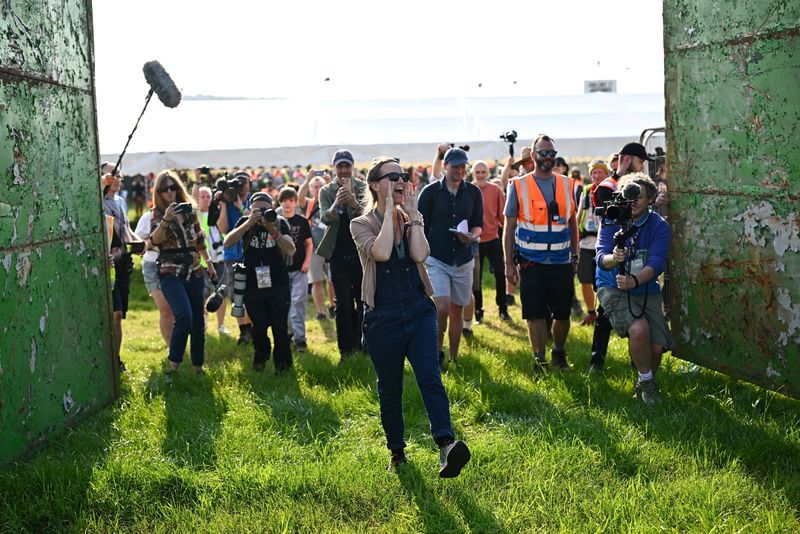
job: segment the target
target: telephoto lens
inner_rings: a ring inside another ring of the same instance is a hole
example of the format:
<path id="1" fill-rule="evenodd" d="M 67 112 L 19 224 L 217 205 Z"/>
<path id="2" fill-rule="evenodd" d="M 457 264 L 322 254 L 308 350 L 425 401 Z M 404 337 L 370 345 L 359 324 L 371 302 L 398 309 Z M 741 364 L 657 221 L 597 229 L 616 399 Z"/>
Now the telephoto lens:
<path id="1" fill-rule="evenodd" d="M 247 276 L 245 267 L 241 262 L 235 265 L 234 276 L 234 287 L 233 304 L 231 310 L 231 315 L 235 317 L 242 317 L 245 315 L 244 302 L 244 296 L 246 288 Z"/>

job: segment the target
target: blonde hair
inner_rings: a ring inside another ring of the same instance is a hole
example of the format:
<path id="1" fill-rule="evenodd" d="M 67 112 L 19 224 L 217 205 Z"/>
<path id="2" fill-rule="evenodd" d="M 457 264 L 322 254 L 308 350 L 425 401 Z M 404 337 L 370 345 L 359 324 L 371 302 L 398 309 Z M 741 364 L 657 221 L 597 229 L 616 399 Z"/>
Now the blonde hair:
<path id="1" fill-rule="evenodd" d="M 154 207 L 163 214 L 169 205 L 164 199 L 162 195 L 164 182 L 171 179 L 178 187 L 176 194 L 175 202 L 182 203 L 190 202 L 196 209 L 196 204 L 194 200 L 188 193 L 184 185 L 177 174 L 172 170 L 162 170 L 157 176 L 153 187 L 154 193 Z"/>

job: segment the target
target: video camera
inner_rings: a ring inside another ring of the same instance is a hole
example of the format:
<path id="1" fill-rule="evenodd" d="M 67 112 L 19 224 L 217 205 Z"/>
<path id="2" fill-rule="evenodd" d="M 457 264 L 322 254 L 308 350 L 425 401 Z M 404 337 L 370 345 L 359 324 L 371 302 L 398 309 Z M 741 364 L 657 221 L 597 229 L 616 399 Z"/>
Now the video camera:
<path id="1" fill-rule="evenodd" d="M 625 243 L 629 237 L 633 235 L 639 228 L 633 224 L 632 210 L 641 193 L 641 187 L 637 184 L 632 182 L 625 185 L 622 189 L 613 192 L 611 200 L 605 202 L 603 206 L 595 208 L 595 214 L 603 219 L 621 227 L 614 235 L 614 240 L 616 248 L 625 248 Z M 619 274 L 625 274 L 625 265 L 624 263 L 619 266 Z"/>
<path id="2" fill-rule="evenodd" d="M 514 145 L 517 139 L 518 133 L 514 130 L 505 132 L 499 136 L 504 141 L 509 144 L 509 154 L 512 158 L 514 155 Z"/>
<path id="3" fill-rule="evenodd" d="M 235 203 L 238 199 L 239 193 L 239 189 L 249 182 L 249 180 L 244 173 L 237 173 L 231 178 L 226 172 L 223 177 L 218 178 L 214 184 L 212 191 L 212 199 L 208 211 L 208 226 L 216 226 L 221 212 L 220 202 Z"/>

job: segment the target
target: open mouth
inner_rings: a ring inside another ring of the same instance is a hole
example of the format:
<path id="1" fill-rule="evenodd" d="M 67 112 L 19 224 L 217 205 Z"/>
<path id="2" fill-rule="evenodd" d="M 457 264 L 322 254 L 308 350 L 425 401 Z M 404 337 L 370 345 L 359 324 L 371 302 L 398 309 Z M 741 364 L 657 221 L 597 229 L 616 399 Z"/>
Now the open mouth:
<path id="1" fill-rule="evenodd" d="M 401 194 L 405 193 L 404 192 L 404 187 L 397 187 L 394 189 L 394 193 Z"/>

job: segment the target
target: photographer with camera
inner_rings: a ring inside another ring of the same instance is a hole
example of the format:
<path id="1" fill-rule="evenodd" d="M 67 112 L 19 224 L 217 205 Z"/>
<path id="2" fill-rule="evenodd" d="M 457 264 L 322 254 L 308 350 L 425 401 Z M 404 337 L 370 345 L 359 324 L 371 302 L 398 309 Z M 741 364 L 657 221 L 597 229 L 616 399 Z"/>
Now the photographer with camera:
<path id="1" fill-rule="evenodd" d="M 168 381 L 182 362 L 188 338 L 191 333 L 190 355 L 195 372 L 200 374 L 204 361 L 205 329 L 203 294 L 205 271 L 200 263 L 201 256 L 206 262 L 209 276 L 216 280 L 216 272 L 208 257 L 204 235 L 193 203 L 182 182 L 174 171 L 166 170 L 159 173 L 154 186 L 155 196 L 151 222 L 151 242 L 160 249 L 158 260 L 160 286 L 171 309 L 175 320 L 170 340 L 168 357 L 170 369 L 167 376 Z"/>
<path id="2" fill-rule="evenodd" d="M 671 230 L 668 223 L 651 208 L 659 192 L 656 185 L 645 173 L 631 173 L 619 180 L 619 194 L 605 209 L 604 220 L 597 240 L 596 269 L 598 297 L 615 331 L 622 337 L 628 337 L 630 356 L 639 374 L 634 390 L 645 404 L 652 405 L 661 398 L 654 375 L 660 366 L 663 352 L 673 349 L 674 340 L 663 314 L 660 287 L 657 279 L 666 266 L 671 237 Z"/>
<path id="3" fill-rule="evenodd" d="M 406 463 L 402 404 L 404 361 L 408 359 L 414 372 L 430 422 L 430 431 L 440 450 L 440 478 L 456 477 L 470 458 L 469 448 L 461 441 L 456 441 L 451 425 L 448 398 L 442 382 L 437 357 L 437 335 L 436 308 L 430 298 L 433 288 L 424 264 L 430 249 L 424 233 L 422 217 L 417 209 L 413 185 L 396 158 L 378 157 L 373 160 L 367 179 L 370 196 L 365 214 L 353 220 L 350 225 L 364 271 L 362 293 L 365 305 L 364 326 L 365 345 L 377 374 L 381 421 L 391 453 L 390 469 Z"/>
<path id="4" fill-rule="evenodd" d="M 217 274 L 218 280 L 223 280 L 225 277 L 225 267 L 223 253 L 223 238 L 222 234 L 217 226 L 213 224 L 209 224 L 209 210 L 213 194 L 211 188 L 205 186 L 201 186 L 198 191 L 198 214 L 202 229 L 206 237 L 206 245 L 209 258 Z M 217 330 L 219 334 L 227 335 L 229 332 L 224 323 L 226 308 L 226 304 L 224 296 L 223 296 L 219 307 L 216 312 L 217 318 Z M 207 299 L 215 289 L 208 279 L 206 281 L 206 289 L 204 294 Z"/>
<path id="5" fill-rule="evenodd" d="M 235 275 L 237 298 L 234 302 L 234 308 L 243 304 L 253 322 L 252 336 L 254 347 L 253 367 L 257 371 L 263 371 L 272 349 L 266 330 L 271 327 L 274 346 L 274 371 L 278 374 L 292 367 L 292 355 L 288 330 L 288 319 L 291 297 L 288 269 L 285 259 L 296 252 L 288 223 L 274 211 L 272 198 L 267 193 L 257 192 L 251 196 L 251 213 L 239 219 L 234 229 L 226 235 L 224 242 L 227 249 L 241 243 L 243 250 L 243 265 Z"/>
<path id="6" fill-rule="evenodd" d="M 108 172 L 102 175 L 101 182 L 103 189 L 103 207 L 105 215 L 113 217 L 113 229 L 111 243 L 110 259 L 113 263 L 115 274 L 112 290 L 114 338 L 113 350 L 115 358 L 118 363 L 120 371 L 125 372 L 125 366 L 120 357 L 122 337 L 122 321 L 125 317 L 127 312 L 130 287 L 130 277 L 133 271 L 133 262 L 132 257 L 126 246 L 133 241 L 138 241 L 138 237 L 131 232 L 126 211 L 118 194 L 122 184 L 121 176 L 118 170 L 115 174 Z M 106 169 L 108 164 L 104 164 L 102 168 Z"/>
<path id="7" fill-rule="evenodd" d="M 353 177 L 354 158 L 348 150 L 338 150 L 334 155 L 332 162 L 336 174 L 335 179 L 320 190 L 319 197 L 321 220 L 327 226 L 316 253 L 329 260 L 336 303 L 336 317 L 337 343 L 342 360 L 361 348 L 361 325 L 363 316 L 361 302 L 362 269 L 357 250 L 351 234 L 350 221 L 362 213 L 363 207 L 361 203 L 366 189 L 365 182 Z"/>
<path id="8" fill-rule="evenodd" d="M 574 290 L 573 278 L 578 256 L 578 233 L 570 181 L 565 176 L 553 173 L 557 151 L 551 138 L 541 133 L 532 144 L 535 167 L 533 172 L 511 181 L 508 190 L 505 209 L 506 223 L 504 239 L 507 279 L 515 285 L 519 283 L 523 318 L 528 321 L 528 331 L 534 355 L 534 371 L 540 371 L 545 363 L 545 354 L 548 331 L 546 320 L 552 312 L 553 322 L 553 345 L 550 363 L 555 370 L 570 371 L 566 353 L 566 341 L 570 326 L 570 311 Z"/>
<path id="9" fill-rule="evenodd" d="M 249 210 L 249 174 L 241 171 L 234 174 L 232 178 L 221 178 L 216 181 L 215 186 L 217 190 L 215 197 L 219 204 L 219 214 L 216 226 L 222 234 L 226 234 L 234 228 L 244 213 Z M 233 300 L 234 276 L 234 266 L 242 260 L 243 251 L 241 243 L 236 242 L 232 247 L 223 246 L 223 259 L 225 263 L 225 269 L 223 283 L 226 287 L 225 297 Z M 236 317 L 239 328 L 238 344 L 243 345 L 252 342 L 252 324 L 246 313 Z"/>
<path id="10" fill-rule="evenodd" d="M 611 174 L 593 189 L 591 197 L 594 209 L 601 208 L 611 201 L 613 193 L 617 190 L 617 183 L 621 176 L 634 172 L 641 172 L 644 168 L 644 162 L 652 160 L 648 155 L 644 146 L 636 142 L 632 142 L 625 145 L 620 152 L 611 155 L 609 166 L 612 170 Z M 589 372 L 602 372 L 606 356 L 612 328 L 601 302 L 597 310 L 597 316 L 594 326 Z"/>

